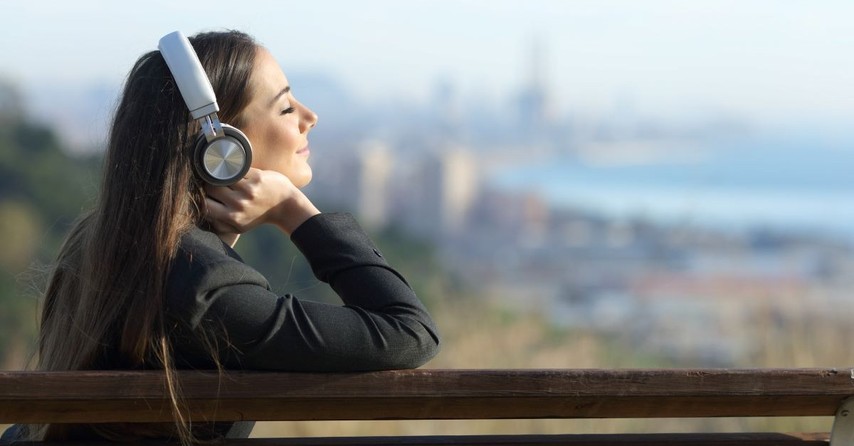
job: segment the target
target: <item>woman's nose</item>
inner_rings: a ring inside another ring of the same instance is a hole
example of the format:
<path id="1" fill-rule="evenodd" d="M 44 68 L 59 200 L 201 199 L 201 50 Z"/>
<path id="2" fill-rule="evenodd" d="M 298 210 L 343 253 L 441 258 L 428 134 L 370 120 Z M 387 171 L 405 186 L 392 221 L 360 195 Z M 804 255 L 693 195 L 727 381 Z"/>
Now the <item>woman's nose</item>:
<path id="1" fill-rule="evenodd" d="M 301 119 L 302 131 L 304 132 L 311 128 L 315 126 L 318 120 L 318 116 L 309 108 L 305 106 L 302 106 L 303 110 Z"/>

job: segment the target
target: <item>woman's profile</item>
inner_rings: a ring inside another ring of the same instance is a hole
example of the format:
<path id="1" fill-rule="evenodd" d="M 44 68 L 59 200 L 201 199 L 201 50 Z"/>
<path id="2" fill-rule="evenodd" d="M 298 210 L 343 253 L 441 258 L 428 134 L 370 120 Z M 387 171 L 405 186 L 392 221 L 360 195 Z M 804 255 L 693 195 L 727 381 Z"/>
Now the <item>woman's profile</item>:
<path id="1" fill-rule="evenodd" d="M 140 57 L 128 75 L 109 134 L 100 191 L 95 207 L 79 219 L 60 251 L 46 291 L 41 317 L 37 367 L 41 370 L 99 370 L 103 369 L 162 370 L 171 378 L 178 369 L 238 369 L 296 371 L 360 371 L 419 367 L 438 353 L 439 339 L 432 319 L 405 280 L 387 262 L 349 214 L 321 213 L 300 189 L 311 181 L 309 134 L 317 123 L 317 115 L 296 99 L 286 76 L 267 49 L 239 31 L 201 33 L 189 39 L 215 92 L 221 121 L 239 128 L 251 142 L 252 166 L 232 184 L 221 186 L 204 181 L 194 169 L 193 152 L 199 130 L 160 51 L 152 51 Z M 240 235 L 262 224 L 274 225 L 300 249 L 318 279 L 329 284 L 345 305 L 318 303 L 275 293 L 261 274 L 243 262 L 233 248 Z M 171 437 L 185 443 L 225 436 L 248 436 L 252 424 L 190 424 L 174 403 L 174 424 L 14 426 L 3 437 L 40 440 L 93 439 L 125 440 Z M 181 396 L 175 384 L 169 385 L 174 402 Z"/>

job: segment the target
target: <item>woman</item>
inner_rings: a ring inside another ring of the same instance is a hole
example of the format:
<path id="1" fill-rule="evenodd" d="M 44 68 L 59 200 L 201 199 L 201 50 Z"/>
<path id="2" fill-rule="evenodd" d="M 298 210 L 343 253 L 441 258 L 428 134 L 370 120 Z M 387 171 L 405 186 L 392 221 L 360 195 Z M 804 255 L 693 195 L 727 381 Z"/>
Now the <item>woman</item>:
<path id="1" fill-rule="evenodd" d="M 240 32 L 202 33 L 190 39 L 217 95 L 222 121 L 240 128 L 252 143 L 253 165 L 243 179 L 225 188 L 203 184 L 193 173 L 190 151 L 199 127 L 191 117 L 160 52 L 145 53 L 131 70 L 111 128 L 100 197 L 95 209 L 80 219 L 62 248 L 45 297 L 40 330 L 39 368 L 43 370 L 135 369 L 165 370 L 169 378 L 179 368 L 259 369 L 293 371 L 346 371 L 415 368 L 436 355 L 439 341 L 433 321 L 403 278 L 386 263 L 377 249 L 348 214 L 322 214 L 299 189 L 311 181 L 308 138 L 318 116 L 293 97 L 287 78 L 268 51 Z M 317 278 L 330 284 L 346 305 L 342 306 L 317 303 L 274 294 L 263 276 L 242 262 L 232 248 L 241 234 L 263 224 L 273 224 L 292 240 L 308 260 Z M 49 440 L 106 438 L 115 440 L 176 436 L 184 443 L 221 436 L 248 436 L 251 424 L 190 425 L 176 403 L 180 397 L 173 380 L 168 378 L 176 423 L 166 426 L 161 424 L 29 426 L 26 437 Z"/>

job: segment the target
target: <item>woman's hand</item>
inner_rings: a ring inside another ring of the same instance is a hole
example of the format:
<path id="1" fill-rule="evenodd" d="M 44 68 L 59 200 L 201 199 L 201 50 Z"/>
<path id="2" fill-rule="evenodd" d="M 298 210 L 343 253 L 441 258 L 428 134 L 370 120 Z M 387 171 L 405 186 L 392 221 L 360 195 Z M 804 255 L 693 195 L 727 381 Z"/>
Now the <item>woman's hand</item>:
<path id="1" fill-rule="evenodd" d="M 311 202 L 286 176 L 281 173 L 250 168 L 245 177 L 236 183 L 226 187 L 205 186 L 206 195 L 207 219 L 216 233 L 227 243 L 233 246 L 239 235 L 265 223 L 274 224 L 289 235 L 304 221 L 320 212 Z"/>

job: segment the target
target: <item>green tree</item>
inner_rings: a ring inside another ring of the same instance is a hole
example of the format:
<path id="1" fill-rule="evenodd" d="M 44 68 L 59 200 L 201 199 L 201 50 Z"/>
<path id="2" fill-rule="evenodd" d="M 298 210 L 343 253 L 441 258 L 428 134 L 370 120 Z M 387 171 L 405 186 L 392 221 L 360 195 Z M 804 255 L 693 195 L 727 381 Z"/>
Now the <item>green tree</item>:
<path id="1" fill-rule="evenodd" d="M 35 335 L 37 296 L 44 280 L 43 265 L 49 263 L 72 222 L 92 199 L 95 189 L 99 160 L 98 156 L 78 157 L 68 155 L 53 129 L 28 118 L 22 105 L 21 95 L 13 86 L 0 81 L 0 243 L 3 247 L 0 257 L 0 355 L 0 365 L 18 367 L 27 355 Z"/>

